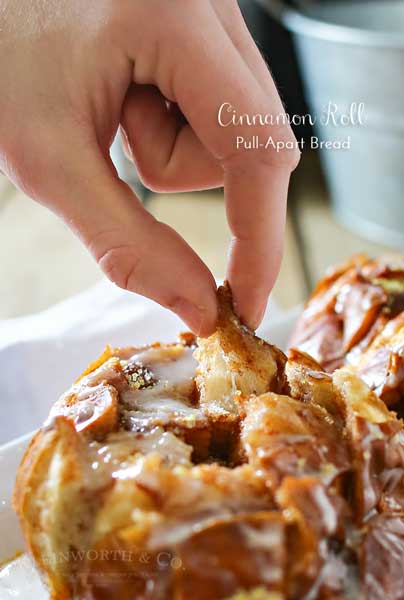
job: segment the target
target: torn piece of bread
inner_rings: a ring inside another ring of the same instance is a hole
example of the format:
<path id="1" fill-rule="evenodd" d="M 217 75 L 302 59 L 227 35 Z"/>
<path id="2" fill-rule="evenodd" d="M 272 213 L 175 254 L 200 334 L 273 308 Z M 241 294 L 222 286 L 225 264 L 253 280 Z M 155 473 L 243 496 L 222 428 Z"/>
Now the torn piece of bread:
<path id="1" fill-rule="evenodd" d="M 199 362 L 196 382 L 199 393 L 200 403 L 211 416 L 218 415 L 238 415 L 241 401 L 251 395 L 259 395 L 269 391 L 282 392 L 285 384 L 284 373 L 286 357 L 280 350 L 254 335 L 249 329 L 242 325 L 232 309 L 231 293 L 228 286 L 224 286 L 218 290 L 219 302 L 219 315 L 216 332 L 208 338 L 199 340 L 195 355 Z"/>
<path id="2" fill-rule="evenodd" d="M 347 368 L 328 376 L 312 358 L 298 351 L 288 361 L 281 351 L 260 339 L 242 325 L 232 311 L 230 290 L 226 287 L 219 290 L 220 317 L 215 334 L 203 341 L 186 334 L 177 344 L 107 350 L 54 406 L 49 418 L 28 449 L 18 471 L 14 499 L 27 544 L 54 600 L 241 600 L 366 599 L 398 600 L 397 590 L 404 590 L 404 543 L 404 430 L 402 422 Z"/>

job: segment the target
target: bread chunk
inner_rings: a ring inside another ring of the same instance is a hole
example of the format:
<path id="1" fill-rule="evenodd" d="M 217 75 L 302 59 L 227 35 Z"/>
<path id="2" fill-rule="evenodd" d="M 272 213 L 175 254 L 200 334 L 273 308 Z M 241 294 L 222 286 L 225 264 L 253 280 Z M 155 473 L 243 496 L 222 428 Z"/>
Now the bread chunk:
<path id="1" fill-rule="evenodd" d="M 55 404 L 46 423 L 31 442 L 17 473 L 14 501 L 28 548 L 54 600 L 272 600 L 335 599 L 398 600 L 402 598 L 404 553 L 404 426 L 394 412 L 348 367 L 327 375 L 313 358 L 299 350 L 286 356 L 242 325 L 232 310 L 230 289 L 226 286 L 218 291 L 219 319 L 216 333 L 202 341 L 188 334 L 173 344 L 155 344 L 142 348 L 108 348 Z"/>

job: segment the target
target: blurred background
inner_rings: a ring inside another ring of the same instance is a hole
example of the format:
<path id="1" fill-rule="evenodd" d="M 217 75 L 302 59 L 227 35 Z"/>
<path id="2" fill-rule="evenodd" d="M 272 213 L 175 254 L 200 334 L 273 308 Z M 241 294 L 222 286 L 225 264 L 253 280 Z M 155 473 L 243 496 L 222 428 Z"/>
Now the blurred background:
<path id="1" fill-rule="evenodd" d="M 239 0 L 245 19 L 275 78 L 287 111 L 291 115 L 320 114 L 329 101 L 336 104 L 341 113 L 348 113 L 352 103 L 365 103 L 366 126 L 350 124 L 330 130 L 317 123 L 313 130 L 308 125 L 295 127 L 296 137 L 305 139 L 307 146 L 300 165 L 292 177 L 283 265 L 273 296 L 280 306 L 288 308 L 304 300 L 326 267 L 356 252 L 366 252 L 373 255 L 392 249 L 404 248 L 404 203 L 401 195 L 404 184 L 404 73 L 402 69 L 404 53 L 404 2 L 400 0 L 297 0 L 290 2 L 279 0 Z M 15 317 L 41 310 L 89 287 L 101 278 L 101 273 L 80 243 L 56 217 L 15 190 L 5 177 L 0 177 L 0 224 L 2 237 L 0 271 L 3 292 L 0 296 L 0 319 Z M 198 252 L 218 278 L 224 277 L 229 236 L 221 191 L 188 194 L 152 195 L 140 185 L 133 168 L 123 156 L 119 142 L 115 142 L 111 153 L 120 173 L 139 193 L 148 209 L 159 219 L 172 225 Z M 311 135 L 323 140 L 351 138 L 351 148 L 347 150 L 310 150 Z"/>

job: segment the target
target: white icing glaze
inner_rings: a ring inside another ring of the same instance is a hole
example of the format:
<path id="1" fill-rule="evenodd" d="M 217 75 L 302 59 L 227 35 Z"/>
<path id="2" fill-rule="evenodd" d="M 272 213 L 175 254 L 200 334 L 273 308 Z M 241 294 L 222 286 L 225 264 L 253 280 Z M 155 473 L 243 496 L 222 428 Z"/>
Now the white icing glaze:
<path id="1" fill-rule="evenodd" d="M 92 476 L 92 482 L 94 487 L 111 477 L 115 479 L 133 479 L 138 476 L 142 466 L 136 459 L 140 454 L 144 456 L 153 453 L 157 453 L 161 455 L 167 465 L 189 465 L 191 460 L 192 448 L 170 432 L 166 432 L 160 427 L 155 427 L 150 431 L 142 433 L 134 433 L 123 432 L 115 434 L 107 443 L 103 444 L 93 442 L 90 447 L 90 457 Z"/>
<path id="2" fill-rule="evenodd" d="M 193 349 L 179 345 L 175 345 L 170 347 L 163 347 L 149 348 L 139 353 L 134 354 L 128 362 L 136 362 L 150 368 L 160 385 L 164 385 L 171 388 L 176 387 L 180 387 L 193 381 L 196 371 L 197 363 L 193 356 Z"/>
<path id="3" fill-rule="evenodd" d="M 194 381 L 197 364 L 193 356 L 193 349 L 178 345 L 167 348 L 150 348 L 135 354 L 129 359 L 128 364 L 135 363 L 148 368 L 152 373 L 156 383 L 152 386 L 141 389 L 130 389 L 121 393 L 121 402 L 124 407 L 126 416 L 130 423 L 131 428 L 136 429 L 146 428 L 152 422 L 161 425 L 167 425 L 175 417 L 188 422 L 192 425 L 204 422 L 205 418 L 201 410 L 191 405 L 194 388 Z"/>

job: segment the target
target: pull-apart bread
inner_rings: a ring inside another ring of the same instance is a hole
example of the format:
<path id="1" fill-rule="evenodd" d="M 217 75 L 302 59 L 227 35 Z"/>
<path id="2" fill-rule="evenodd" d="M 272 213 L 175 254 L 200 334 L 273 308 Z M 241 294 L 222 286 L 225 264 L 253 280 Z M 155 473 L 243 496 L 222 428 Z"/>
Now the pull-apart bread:
<path id="1" fill-rule="evenodd" d="M 241 325 L 232 310 L 229 289 L 219 289 L 220 316 L 215 334 L 201 341 L 185 334 L 177 344 L 107 350 L 53 407 L 49 419 L 30 444 L 18 472 L 14 501 L 28 546 L 54 600 L 305 600 L 402 600 L 404 596 L 404 425 L 362 381 L 345 369 L 327 375 L 310 356 L 295 350 L 287 357 Z"/>
<path id="2" fill-rule="evenodd" d="M 389 406 L 396 407 L 401 411 L 400 404 L 404 403 L 404 254 L 383 256 L 371 261 L 364 255 L 357 255 L 341 266 L 331 269 L 325 278 L 320 281 L 305 307 L 290 341 L 290 346 L 306 352 L 319 362 L 326 371 L 331 372 L 345 364 L 350 366 L 353 372 L 357 373 Z"/>

